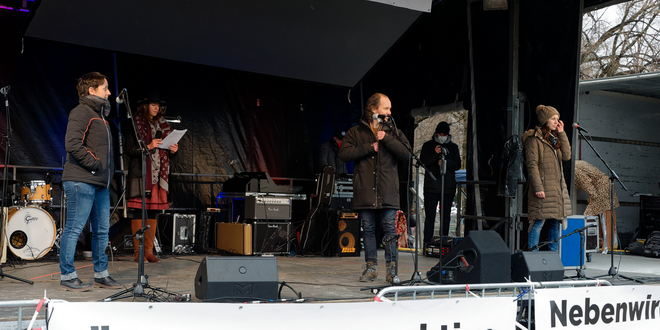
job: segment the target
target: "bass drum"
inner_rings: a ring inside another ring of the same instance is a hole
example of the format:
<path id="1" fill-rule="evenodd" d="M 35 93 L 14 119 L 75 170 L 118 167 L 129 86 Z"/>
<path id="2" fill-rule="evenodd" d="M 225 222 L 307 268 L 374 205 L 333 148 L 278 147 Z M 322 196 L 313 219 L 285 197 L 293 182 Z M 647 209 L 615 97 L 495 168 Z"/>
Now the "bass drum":
<path id="1" fill-rule="evenodd" d="M 8 212 L 9 218 L 7 225 L 6 231 L 8 239 L 8 245 L 13 254 L 22 259 L 27 260 L 34 260 L 45 256 L 51 249 L 54 244 L 56 237 L 56 229 L 55 222 L 50 214 L 43 209 L 37 206 L 28 206 L 26 207 L 11 207 Z"/>

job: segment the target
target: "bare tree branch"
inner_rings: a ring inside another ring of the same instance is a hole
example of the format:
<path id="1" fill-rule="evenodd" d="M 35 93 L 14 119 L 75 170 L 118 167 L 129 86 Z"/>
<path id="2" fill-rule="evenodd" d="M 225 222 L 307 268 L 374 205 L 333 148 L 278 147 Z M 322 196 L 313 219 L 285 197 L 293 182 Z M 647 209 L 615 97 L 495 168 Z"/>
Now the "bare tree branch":
<path id="1" fill-rule="evenodd" d="M 656 0 L 634 0 L 599 10 L 585 13 L 583 17 L 583 26 L 581 46 L 581 59 L 580 74 L 581 79 L 590 79 L 625 74 L 660 71 L 660 3 Z M 614 9 L 618 15 L 615 19 L 612 14 Z"/>

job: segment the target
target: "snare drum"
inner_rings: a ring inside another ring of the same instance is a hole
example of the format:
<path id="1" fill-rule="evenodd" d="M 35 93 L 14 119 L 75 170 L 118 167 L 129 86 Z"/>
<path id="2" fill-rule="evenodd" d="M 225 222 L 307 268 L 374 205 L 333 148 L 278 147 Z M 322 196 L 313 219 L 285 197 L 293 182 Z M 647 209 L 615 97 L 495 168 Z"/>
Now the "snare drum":
<path id="1" fill-rule="evenodd" d="M 41 204 L 50 204 L 52 200 L 51 194 L 52 188 L 50 184 L 46 184 L 46 181 L 42 180 L 32 180 L 21 188 L 21 199 L 26 205 Z"/>
<path id="2" fill-rule="evenodd" d="M 9 217 L 7 224 L 6 231 L 10 250 L 18 257 L 25 260 L 34 260 L 42 257 L 48 253 L 54 244 L 56 237 L 56 229 L 55 222 L 50 214 L 43 209 L 37 206 L 28 206 L 26 207 L 11 207 L 7 213 Z"/>

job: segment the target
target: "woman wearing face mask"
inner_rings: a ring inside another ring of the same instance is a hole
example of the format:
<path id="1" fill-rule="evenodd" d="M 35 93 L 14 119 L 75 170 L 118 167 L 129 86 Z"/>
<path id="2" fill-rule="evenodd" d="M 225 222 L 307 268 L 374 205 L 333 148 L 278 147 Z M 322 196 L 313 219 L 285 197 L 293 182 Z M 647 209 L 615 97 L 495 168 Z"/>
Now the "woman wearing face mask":
<path id="1" fill-rule="evenodd" d="M 424 241 L 425 245 L 433 241 L 434 228 L 436 213 L 436 209 L 442 197 L 444 205 L 441 205 L 442 219 L 442 228 L 441 236 L 447 236 L 449 231 L 451 206 L 454 199 L 456 188 L 455 171 L 460 168 L 461 162 L 458 146 L 451 141 L 450 126 L 448 123 L 443 121 L 438 124 L 431 140 L 427 141 L 422 147 L 420 159 L 426 168 L 424 183 L 424 206 L 426 215 L 424 225 Z M 444 189 L 442 186 L 440 162 L 443 158 L 445 161 L 446 171 L 444 177 Z M 436 179 L 434 181 L 431 172 Z M 441 195 L 444 190 L 444 197 Z"/>
<path id="2" fill-rule="evenodd" d="M 557 251 L 559 242 L 554 242 L 560 235 L 560 223 L 566 228 L 566 218 L 571 212 L 571 205 L 563 173 L 563 162 L 571 159 L 571 148 L 566 134 L 564 130 L 564 124 L 559 118 L 559 112 L 552 106 L 539 105 L 535 108 L 539 126 L 525 132 L 522 137 L 525 151 L 525 161 L 528 174 L 529 189 L 528 198 L 528 217 L 530 224 L 528 235 L 528 249 L 537 250 L 542 227 L 548 227 L 548 242 L 552 242 L 547 246 L 550 251 Z"/>

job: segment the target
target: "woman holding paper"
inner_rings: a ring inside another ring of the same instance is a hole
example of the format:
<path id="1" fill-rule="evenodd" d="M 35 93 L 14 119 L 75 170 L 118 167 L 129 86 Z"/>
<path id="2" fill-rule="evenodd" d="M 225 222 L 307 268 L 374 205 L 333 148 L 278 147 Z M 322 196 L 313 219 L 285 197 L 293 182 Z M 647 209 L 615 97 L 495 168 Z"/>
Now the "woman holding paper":
<path id="1" fill-rule="evenodd" d="M 134 121 L 139 140 L 142 140 L 149 152 L 145 163 L 146 173 L 142 173 L 141 155 L 131 127 L 128 132 L 126 153 L 129 157 L 126 194 L 127 198 L 127 205 L 131 210 L 132 217 L 131 226 L 134 235 L 141 227 L 141 218 L 142 198 L 140 190 L 140 179 L 145 181 L 145 195 L 148 214 L 147 224 L 150 228 L 145 231 L 145 259 L 149 262 L 158 262 L 159 260 L 153 253 L 153 249 L 157 223 L 155 216 L 158 211 L 169 209 L 168 191 L 170 157 L 178 151 L 178 144 L 173 144 L 167 149 L 159 148 L 163 140 L 173 130 L 163 117 L 166 109 L 165 101 L 155 98 L 146 98 L 139 101 Z M 134 236 L 134 260 L 138 260 L 139 245 Z"/>

